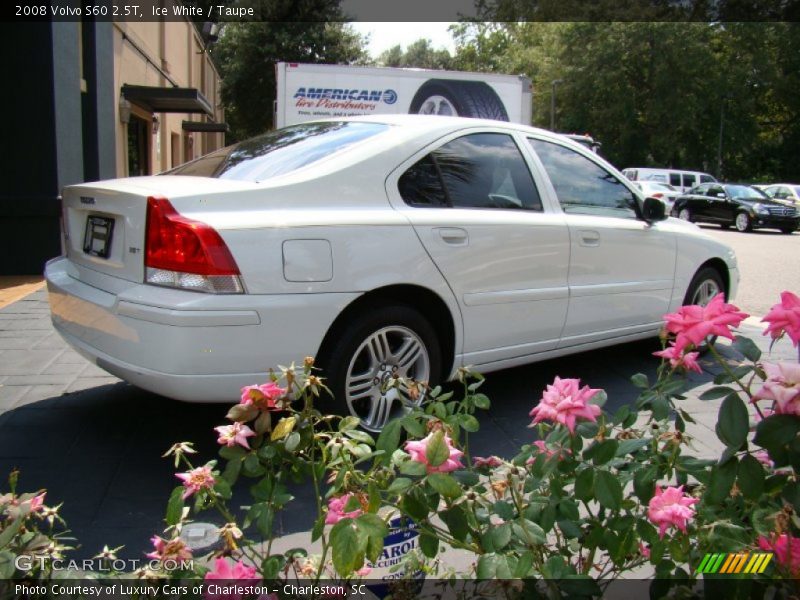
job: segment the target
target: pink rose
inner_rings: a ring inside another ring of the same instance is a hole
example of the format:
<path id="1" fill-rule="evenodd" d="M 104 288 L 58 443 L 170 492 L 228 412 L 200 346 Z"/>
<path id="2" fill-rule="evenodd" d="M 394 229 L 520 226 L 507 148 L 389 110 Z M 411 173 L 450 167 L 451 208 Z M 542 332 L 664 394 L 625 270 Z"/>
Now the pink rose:
<path id="1" fill-rule="evenodd" d="M 653 355 L 657 356 L 669 361 L 672 368 L 675 369 L 682 367 L 688 371 L 691 370 L 702 374 L 702 370 L 697 361 L 700 352 L 684 352 L 676 347 L 674 342 L 671 342 L 669 348 L 653 353 Z"/>
<path id="2" fill-rule="evenodd" d="M 331 498 L 328 503 L 328 510 L 325 521 L 326 524 L 335 524 L 345 518 L 349 518 L 354 519 L 361 515 L 364 511 L 360 508 L 350 512 L 344 512 L 345 507 L 353 496 L 352 492 L 342 496 Z"/>
<path id="3" fill-rule="evenodd" d="M 427 469 L 427 473 L 444 473 L 453 471 L 465 466 L 459 461 L 464 453 L 454 447 L 451 439 L 445 434 L 443 439 L 449 451 L 449 455 L 445 462 L 437 466 L 432 466 L 428 463 L 427 454 L 426 456 L 428 446 L 436 432 L 431 432 L 427 437 L 419 441 L 408 441 L 405 445 L 405 451 L 410 454 L 412 460 L 426 465 Z"/>
<path id="4" fill-rule="evenodd" d="M 355 570 L 355 575 L 359 576 L 360 577 L 365 577 L 371 573 L 372 569 L 372 568 L 365 566 L 360 569 L 356 571 Z"/>
<path id="5" fill-rule="evenodd" d="M 774 552 L 777 564 L 790 574 L 794 579 L 800 577 L 800 538 L 795 538 L 784 533 L 777 536 L 773 535 L 771 540 L 764 537 L 760 536 L 758 540 L 758 545 L 763 550 Z"/>
<path id="6" fill-rule="evenodd" d="M 763 335 L 770 334 L 773 340 L 778 339 L 785 333 L 789 336 L 794 346 L 798 346 L 800 342 L 800 298 L 793 293 L 788 291 L 781 292 L 781 302 L 774 305 L 761 321 L 769 324 Z"/>
<path id="7" fill-rule="evenodd" d="M 151 540 L 155 550 L 145 555 L 150 559 L 162 561 L 171 560 L 180 562 L 192 559 L 192 554 L 191 550 L 179 537 L 171 540 L 165 540 L 158 536 L 154 536 Z"/>
<path id="8" fill-rule="evenodd" d="M 35 513 L 41 511 L 44 507 L 44 500 L 47 492 L 44 492 L 38 495 L 37 495 L 30 500 L 30 512 Z"/>
<path id="9" fill-rule="evenodd" d="M 708 336 L 719 336 L 734 339 L 729 327 L 736 327 L 749 316 L 733 305 L 725 303 L 723 295 L 717 294 L 706 306 L 692 305 L 680 307 L 676 312 L 664 315 L 667 331 L 676 334 L 675 347 L 682 352 L 690 343 L 696 347 L 702 344 Z"/>
<path id="10" fill-rule="evenodd" d="M 193 494 L 205 489 L 211 489 L 216 481 L 212 473 L 211 468 L 207 466 L 203 466 L 191 470 L 185 473 L 177 473 L 176 477 L 182 480 L 183 484 L 186 489 L 183 495 L 184 500 Z"/>
<path id="11" fill-rule="evenodd" d="M 800 365 L 795 363 L 764 363 L 763 367 L 768 378 L 753 396 L 753 401 L 764 400 L 773 400 L 774 414 L 788 414 L 800 416 Z"/>
<path id="12" fill-rule="evenodd" d="M 768 452 L 765 450 L 758 450 L 760 451 L 753 452 L 752 455 L 754 457 L 764 466 L 768 468 L 774 468 L 774 462 L 770 458 Z"/>
<path id="13" fill-rule="evenodd" d="M 647 547 L 643 542 L 639 542 L 639 548 L 640 552 L 644 558 L 649 559 L 651 554 L 651 551 L 648 545 Z"/>
<path id="14" fill-rule="evenodd" d="M 246 566 L 242 561 L 238 561 L 232 567 L 224 557 L 220 557 L 215 560 L 214 569 L 206 573 L 204 580 L 225 580 L 229 581 L 236 580 L 252 580 L 257 579 L 257 571 L 255 567 Z M 212 594 L 206 593 L 205 597 L 209 599 L 218 600 L 241 600 L 242 594 Z"/>
<path id="15" fill-rule="evenodd" d="M 245 405 L 252 405 L 260 409 L 270 411 L 281 410 L 276 404 L 276 401 L 283 397 L 286 393 L 286 389 L 279 386 L 274 382 L 271 381 L 264 384 L 247 386 L 241 388 L 241 399 L 240 404 Z"/>
<path id="16" fill-rule="evenodd" d="M 223 445 L 230 447 L 238 444 L 246 449 L 250 449 L 247 438 L 257 435 L 248 426 L 235 421 L 232 425 L 214 427 L 214 430 L 219 433 L 218 444 Z"/>
<path id="17" fill-rule="evenodd" d="M 484 457 L 474 456 L 473 459 L 473 465 L 477 468 L 482 467 L 486 467 L 495 468 L 500 466 L 504 463 L 499 457 L 495 456 Z"/>
<path id="18" fill-rule="evenodd" d="M 596 422 L 596 418 L 601 412 L 600 406 L 589 404 L 589 400 L 601 390 L 587 387 L 580 388 L 580 379 L 562 379 L 557 376 L 552 384 L 548 385 L 544 392 L 539 404 L 532 409 L 528 416 L 534 417 L 530 427 L 541 421 L 549 421 L 566 425 L 570 433 L 574 433 L 576 421 L 580 419 Z"/>
<path id="19" fill-rule="evenodd" d="M 685 533 L 688 521 L 694 516 L 695 512 L 692 507 L 699 500 L 683 493 L 683 486 L 677 487 L 667 487 L 663 490 L 656 485 L 655 495 L 650 501 L 648 507 L 648 517 L 653 524 L 659 527 L 659 537 L 662 539 L 668 527 L 672 526 L 677 528 Z"/>

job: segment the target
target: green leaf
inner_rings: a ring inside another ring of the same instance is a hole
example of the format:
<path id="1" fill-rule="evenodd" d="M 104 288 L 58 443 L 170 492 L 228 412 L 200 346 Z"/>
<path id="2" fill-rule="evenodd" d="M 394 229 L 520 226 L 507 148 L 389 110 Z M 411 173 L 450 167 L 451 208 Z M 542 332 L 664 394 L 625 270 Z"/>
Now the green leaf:
<path id="1" fill-rule="evenodd" d="M 408 488 L 412 486 L 414 482 L 410 479 L 402 477 L 399 477 L 392 482 L 387 490 L 387 494 L 393 494 L 400 495 L 404 493 Z"/>
<path id="2" fill-rule="evenodd" d="M 726 386 L 714 386 L 707 390 L 702 393 L 699 397 L 700 400 L 712 400 L 724 397 L 736 393 L 736 390 L 730 387 Z"/>
<path id="3" fill-rule="evenodd" d="M 348 416 L 341 419 L 339 423 L 338 430 L 342 432 L 354 430 L 357 428 L 360 423 L 360 418 L 353 416 Z"/>
<path id="4" fill-rule="evenodd" d="M 573 522 L 569 520 L 561 520 L 556 523 L 566 538 L 575 539 L 580 538 L 583 533 L 581 529 Z"/>
<path id="5" fill-rule="evenodd" d="M 325 515 L 321 515 L 315 522 L 312 530 L 311 537 L 311 543 L 316 542 L 322 535 L 324 531 L 325 523 Z"/>
<path id="6" fill-rule="evenodd" d="M 800 419 L 793 415 L 771 415 L 759 422 L 756 428 L 756 433 L 753 442 L 762 447 L 769 449 L 787 444 L 795 438 L 800 428 Z"/>
<path id="7" fill-rule="evenodd" d="M 595 472 L 593 468 L 588 467 L 579 472 L 575 480 L 574 493 L 577 498 L 584 501 L 588 501 L 593 497 L 594 489 L 594 482 Z"/>
<path id="8" fill-rule="evenodd" d="M 430 484 L 433 489 L 446 498 L 454 499 L 460 497 L 462 494 L 462 489 L 452 476 L 444 473 L 433 473 L 427 476 L 426 481 Z"/>
<path id="9" fill-rule="evenodd" d="M 227 460 L 239 460 L 244 457 L 246 453 L 245 449 L 240 446 L 236 445 L 237 446 L 222 446 L 219 450 L 219 456 Z"/>
<path id="10" fill-rule="evenodd" d="M 545 531 L 542 526 L 527 519 L 520 519 L 512 523 L 512 529 L 516 537 L 525 544 L 529 543 L 529 540 L 535 544 L 541 544 L 545 543 L 546 539 Z M 548 525 L 548 531 L 552 528 L 554 521 Z"/>
<path id="11" fill-rule="evenodd" d="M 425 454 L 428 464 L 432 467 L 437 467 L 445 463 L 449 457 L 450 453 L 449 448 L 445 440 L 445 433 L 441 430 L 437 430 L 430 439 L 427 445 Z"/>
<path id="12" fill-rule="evenodd" d="M 0 548 L 8 546 L 14 537 L 20 530 L 24 522 L 24 518 L 20 516 L 15 519 L 11 524 L 6 526 L 0 533 Z"/>
<path id="13" fill-rule="evenodd" d="M 424 555 L 430 559 L 434 559 L 438 555 L 439 539 L 434 535 L 423 531 L 420 536 L 420 547 Z"/>
<path id="14" fill-rule="evenodd" d="M 721 406 L 719 412 L 717 428 L 717 434 L 721 441 L 731 448 L 736 449 L 740 448 L 746 440 L 749 429 L 749 415 L 746 406 L 738 394 L 731 394 L 726 397 Z"/>
<path id="15" fill-rule="evenodd" d="M 761 357 L 761 351 L 755 343 L 750 339 L 743 336 L 736 336 L 736 337 L 732 345 L 733 349 L 741 353 L 744 357 L 753 362 L 757 362 Z"/>
<path id="16" fill-rule="evenodd" d="M 460 414 L 458 418 L 458 422 L 465 431 L 472 433 L 477 432 L 480 428 L 478 419 L 471 415 L 467 414 Z"/>
<path id="17" fill-rule="evenodd" d="M 621 505 L 623 496 L 621 484 L 617 478 L 608 471 L 597 471 L 595 478 L 595 495 L 599 503 L 606 508 L 613 510 L 618 510 Z"/>
<path id="18" fill-rule="evenodd" d="M 627 439 L 620 442 L 616 454 L 617 458 L 628 454 L 634 454 L 639 450 L 645 447 L 650 443 L 650 439 L 642 438 L 644 439 Z"/>
<path id="19" fill-rule="evenodd" d="M 184 506 L 183 494 L 185 489 L 182 485 L 173 489 L 168 501 L 165 520 L 168 526 L 173 526 L 180 522 Z"/>
<path id="20" fill-rule="evenodd" d="M 462 542 L 465 541 L 469 531 L 467 519 L 464 509 L 461 504 L 457 504 L 452 507 L 439 513 L 439 515 L 447 526 L 449 531 L 455 539 Z"/>
<path id="21" fill-rule="evenodd" d="M 620 443 L 615 439 L 607 439 L 599 442 L 596 442 L 582 453 L 585 459 L 591 459 L 595 465 L 601 465 L 606 463 L 615 457 Z"/>
<path id="22" fill-rule="evenodd" d="M 728 497 L 731 489 L 736 478 L 738 462 L 734 457 L 723 464 L 717 464 L 712 467 L 709 485 L 706 494 L 707 498 L 710 503 L 719 503 Z"/>
<path id="23" fill-rule="evenodd" d="M 427 518 L 429 511 L 424 496 L 418 488 L 411 488 L 408 493 L 403 496 L 400 502 L 401 509 L 413 519 L 417 521 L 421 521 Z"/>
<path id="24" fill-rule="evenodd" d="M 0 553 L 0 579 L 4 580 L 8 580 L 12 578 L 15 572 L 15 555 L 11 552 L 7 550 L 2 550 Z"/>
<path id="25" fill-rule="evenodd" d="M 243 462 L 240 460 L 232 460 L 228 461 L 222 474 L 222 476 L 231 486 L 235 484 L 241 471 L 242 466 Z"/>
<path id="26" fill-rule="evenodd" d="M 631 383 L 638 388 L 643 389 L 649 389 L 649 381 L 646 375 L 641 373 L 637 373 L 630 378 Z"/>
<path id="27" fill-rule="evenodd" d="M 529 573 L 533 565 L 534 556 L 531 550 L 527 550 L 520 556 L 516 566 L 514 567 L 513 578 L 518 579 L 525 578 Z"/>
<path id="28" fill-rule="evenodd" d="M 425 464 L 412 460 L 406 460 L 399 465 L 399 469 L 402 474 L 412 476 L 424 476 L 427 472 L 427 468 Z"/>
<path id="29" fill-rule="evenodd" d="M 284 446 L 287 452 L 293 452 L 298 446 L 301 440 L 301 438 L 298 432 L 293 432 L 288 435 L 285 441 Z"/>
<path id="30" fill-rule="evenodd" d="M 402 426 L 409 434 L 411 436 L 415 438 L 424 438 L 426 435 L 426 426 L 411 415 L 408 415 L 401 420 Z"/>
<path id="31" fill-rule="evenodd" d="M 488 553 L 480 556 L 477 565 L 476 574 L 478 579 L 492 579 L 501 577 L 499 576 L 498 571 L 502 557 L 499 556 L 494 553 Z"/>
<path id="32" fill-rule="evenodd" d="M 332 549 L 332 557 L 335 568 L 340 575 L 346 576 L 362 566 L 368 540 L 366 535 L 360 533 L 352 519 L 343 519 L 334 525 L 330 533 L 330 538 Z"/>
<path id="33" fill-rule="evenodd" d="M 481 393 L 473 395 L 473 401 L 476 407 L 485 410 L 489 409 L 491 405 L 489 398 L 484 394 Z"/>
<path id="34" fill-rule="evenodd" d="M 275 579 L 285 563 L 285 558 L 282 556 L 274 555 L 265 558 L 262 562 L 262 574 L 265 579 Z"/>
<path id="35" fill-rule="evenodd" d="M 222 499 L 227 500 L 232 497 L 232 492 L 231 487 L 227 480 L 223 478 L 218 478 L 213 487 L 214 490 Z"/>
<path id="36" fill-rule="evenodd" d="M 355 522 L 360 534 L 366 536 L 367 540 L 366 549 L 366 555 L 372 562 L 377 561 L 382 551 L 384 538 L 389 534 L 388 527 L 384 521 L 376 515 L 371 513 L 366 513 L 359 516 Z"/>
<path id="37" fill-rule="evenodd" d="M 388 464 L 394 451 L 399 447 L 401 433 L 403 424 L 400 420 L 395 419 L 388 422 L 383 428 L 376 443 L 376 449 L 381 450 L 385 452 L 382 462 Z"/>
<path id="38" fill-rule="evenodd" d="M 377 484 L 374 480 L 370 480 L 367 485 L 368 503 L 367 512 L 372 513 L 376 513 L 382 504 L 382 501 L 379 488 Z"/>
<path id="39" fill-rule="evenodd" d="M 765 474 L 763 466 L 756 458 L 751 455 L 746 455 L 741 460 L 738 467 L 737 482 L 739 488 L 745 498 L 752 500 L 758 500 L 764 492 Z"/>
<path id="40" fill-rule="evenodd" d="M 506 547 L 510 543 L 512 534 L 511 524 L 505 523 L 499 526 L 495 527 L 490 530 L 490 534 L 493 546 L 495 551 L 499 551 Z"/>

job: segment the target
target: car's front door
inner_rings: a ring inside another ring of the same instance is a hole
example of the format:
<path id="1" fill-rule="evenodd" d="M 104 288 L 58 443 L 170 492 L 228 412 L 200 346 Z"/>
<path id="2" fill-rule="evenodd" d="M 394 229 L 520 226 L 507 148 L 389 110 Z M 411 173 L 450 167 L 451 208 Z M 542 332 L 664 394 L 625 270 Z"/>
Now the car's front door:
<path id="1" fill-rule="evenodd" d="M 462 312 L 464 332 L 463 352 L 465 364 L 485 364 L 522 357 L 556 348 L 566 317 L 568 294 L 567 279 L 570 249 L 569 234 L 562 215 L 557 211 L 545 211 L 528 164 L 512 134 L 492 131 L 478 131 L 467 135 L 453 136 L 433 150 L 409 160 L 387 182 L 387 190 L 393 205 L 408 218 L 425 248 L 453 291 Z"/>
<path id="2" fill-rule="evenodd" d="M 571 252 L 568 282 L 570 291 L 569 310 L 560 347 L 564 347 L 637 333 L 657 328 L 662 316 L 668 309 L 673 290 L 676 254 L 676 239 L 663 223 L 648 224 L 638 216 L 639 210 L 635 196 L 620 179 L 589 157 L 555 141 L 530 137 L 531 145 L 548 175 L 555 195 L 565 215 L 570 232 Z"/>
<path id="3" fill-rule="evenodd" d="M 708 214 L 709 220 L 724 223 L 733 223 L 735 216 L 734 204 L 727 195 L 722 185 L 716 184 L 709 185 L 707 196 L 708 198 Z"/>

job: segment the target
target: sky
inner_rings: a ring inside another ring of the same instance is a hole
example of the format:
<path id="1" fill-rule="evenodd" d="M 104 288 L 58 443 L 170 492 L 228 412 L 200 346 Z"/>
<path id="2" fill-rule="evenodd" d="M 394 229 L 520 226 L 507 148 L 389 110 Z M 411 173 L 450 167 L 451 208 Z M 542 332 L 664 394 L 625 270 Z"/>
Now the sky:
<path id="1" fill-rule="evenodd" d="M 411 43 L 421 38 L 427 38 L 431 40 L 432 46 L 436 49 L 443 47 L 454 53 L 454 46 L 453 41 L 448 29 L 452 22 L 355 22 L 350 23 L 358 33 L 365 34 L 371 34 L 368 49 L 372 57 L 376 58 L 385 50 L 399 44 L 405 49 Z"/>

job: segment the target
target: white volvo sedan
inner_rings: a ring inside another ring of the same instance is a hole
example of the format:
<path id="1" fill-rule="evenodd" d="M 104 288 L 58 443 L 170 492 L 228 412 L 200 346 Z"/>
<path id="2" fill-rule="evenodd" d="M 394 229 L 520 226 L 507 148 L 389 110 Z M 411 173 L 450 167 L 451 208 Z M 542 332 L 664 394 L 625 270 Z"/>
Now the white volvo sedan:
<path id="1" fill-rule="evenodd" d="M 463 364 L 484 372 L 651 336 L 660 329 L 662 315 L 686 303 L 704 303 L 719 291 L 734 296 L 739 279 L 734 252 L 689 223 L 664 218 L 662 203 L 643 197 L 623 175 L 586 147 L 544 130 L 494 121 L 407 115 L 312 122 L 277 130 L 212 153 L 163 174 L 74 185 L 63 190 L 66 256 L 49 261 L 46 270 L 54 326 L 72 346 L 101 368 L 140 387 L 168 397 L 195 402 L 236 400 L 241 386 L 262 381 L 268 368 L 310 355 L 318 357 L 340 410 L 360 417 L 366 430 L 380 430 L 387 420 L 408 409 L 407 400 L 385 390 L 384 381 L 393 374 L 431 381 L 447 379 Z"/>

